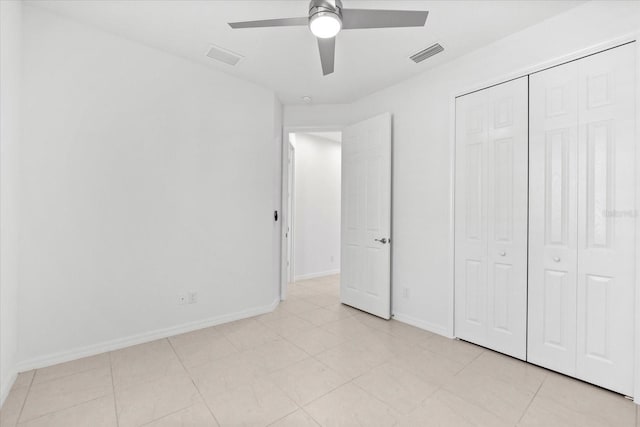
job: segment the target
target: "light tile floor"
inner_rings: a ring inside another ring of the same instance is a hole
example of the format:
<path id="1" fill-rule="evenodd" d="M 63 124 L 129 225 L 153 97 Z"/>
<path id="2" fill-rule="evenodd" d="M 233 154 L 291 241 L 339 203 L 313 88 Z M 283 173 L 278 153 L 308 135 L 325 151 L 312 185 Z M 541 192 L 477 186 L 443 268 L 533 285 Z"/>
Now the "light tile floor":
<path id="1" fill-rule="evenodd" d="M 640 427 L 637 406 L 621 396 L 464 342 L 447 339 L 396 321 L 387 322 L 338 303 L 338 276 L 292 283 L 289 298 L 272 313 L 47 368 L 21 374 L 0 413 L 1 427 L 164 426 L 353 426 L 591 426 Z"/>

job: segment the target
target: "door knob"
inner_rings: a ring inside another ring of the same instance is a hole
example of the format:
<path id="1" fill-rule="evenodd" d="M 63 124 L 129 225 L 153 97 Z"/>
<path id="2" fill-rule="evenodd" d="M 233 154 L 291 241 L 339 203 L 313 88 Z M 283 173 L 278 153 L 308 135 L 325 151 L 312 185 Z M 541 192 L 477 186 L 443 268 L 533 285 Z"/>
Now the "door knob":
<path id="1" fill-rule="evenodd" d="M 555 262 L 557 263 L 561 261 L 560 257 L 555 257 L 553 258 L 554 262 Z"/>
<path id="2" fill-rule="evenodd" d="M 374 239 L 374 241 L 381 242 L 379 243 L 386 244 L 388 242 L 387 238 L 383 238 L 379 239 Z"/>
<path id="3" fill-rule="evenodd" d="M 503 251 L 498 254 L 503 257 L 506 256 L 506 252 Z"/>

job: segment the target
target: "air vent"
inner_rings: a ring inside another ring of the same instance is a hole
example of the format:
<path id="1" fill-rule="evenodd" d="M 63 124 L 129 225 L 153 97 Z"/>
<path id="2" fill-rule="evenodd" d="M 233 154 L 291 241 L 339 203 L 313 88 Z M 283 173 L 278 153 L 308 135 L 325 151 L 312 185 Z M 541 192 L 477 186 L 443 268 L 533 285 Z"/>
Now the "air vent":
<path id="1" fill-rule="evenodd" d="M 243 56 L 231 51 L 222 48 L 214 45 L 213 44 L 205 56 L 225 63 L 234 66 L 243 58 Z"/>
<path id="2" fill-rule="evenodd" d="M 428 58 L 433 56 L 443 51 L 445 49 L 439 44 L 437 43 L 411 56 L 410 59 L 417 63 L 421 62 Z"/>

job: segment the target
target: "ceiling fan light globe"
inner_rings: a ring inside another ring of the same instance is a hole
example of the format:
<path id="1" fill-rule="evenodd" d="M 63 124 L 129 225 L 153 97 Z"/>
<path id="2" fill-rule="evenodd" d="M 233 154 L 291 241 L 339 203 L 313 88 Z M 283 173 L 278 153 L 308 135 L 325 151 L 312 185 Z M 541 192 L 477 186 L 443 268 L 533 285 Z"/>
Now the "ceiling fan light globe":
<path id="1" fill-rule="evenodd" d="M 320 12 L 311 17 L 309 25 L 311 31 L 317 38 L 331 38 L 336 36 L 342 28 L 342 23 L 338 15 L 330 12 Z"/>

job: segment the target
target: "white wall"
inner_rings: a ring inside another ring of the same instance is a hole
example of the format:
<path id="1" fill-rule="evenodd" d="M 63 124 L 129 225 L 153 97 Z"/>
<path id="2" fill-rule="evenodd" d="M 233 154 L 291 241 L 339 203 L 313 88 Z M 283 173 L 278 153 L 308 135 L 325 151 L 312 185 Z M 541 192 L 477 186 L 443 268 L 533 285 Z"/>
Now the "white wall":
<path id="1" fill-rule="evenodd" d="M 281 108 L 271 91 L 219 72 L 54 15 L 35 7 L 25 7 L 24 36 L 24 126 L 21 198 L 22 217 L 20 306 L 19 323 L 21 369 L 47 364 L 180 331 L 187 328 L 267 310 L 277 301 L 279 285 L 272 254 L 278 244 L 279 224 L 274 224 L 273 211 L 280 201 L 274 189 L 280 169 L 277 149 Z M 198 304 L 178 305 L 178 293 L 198 291 Z"/>
<path id="2" fill-rule="evenodd" d="M 341 164 L 341 143 L 326 138 L 302 133 L 295 133 L 295 182 L 294 251 L 294 268 L 295 280 L 300 280 L 338 273 L 340 268 Z"/>
<path id="3" fill-rule="evenodd" d="M 18 307 L 18 268 L 17 253 L 18 231 L 17 186 L 19 160 L 20 118 L 21 35 L 22 7 L 20 1 L 0 1 L 0 407 L 15 380 L 17 357 Z"/>
<path id="4" fill-rule="evenodd" d="M 640 29 L 640 2 L 589 2 L 413 78 L 364 98 L 350 105 L 290 106 L 285 107 L 285 126 L 316 126 L 348 124 L 387 111 L 392 112 L 394 119 L 393 225 L 393 312 L 397 318 L 445 335 L 453 333 L 452 298 L 453 294 L 451 217 L 452 213 L 452 189 L 450 182 L 452 153 L 451 146 L 451 100 L 454 92 L 554 59 Z M 409 298 L 403 297 L 402 287 L 409 288 Z"/>

